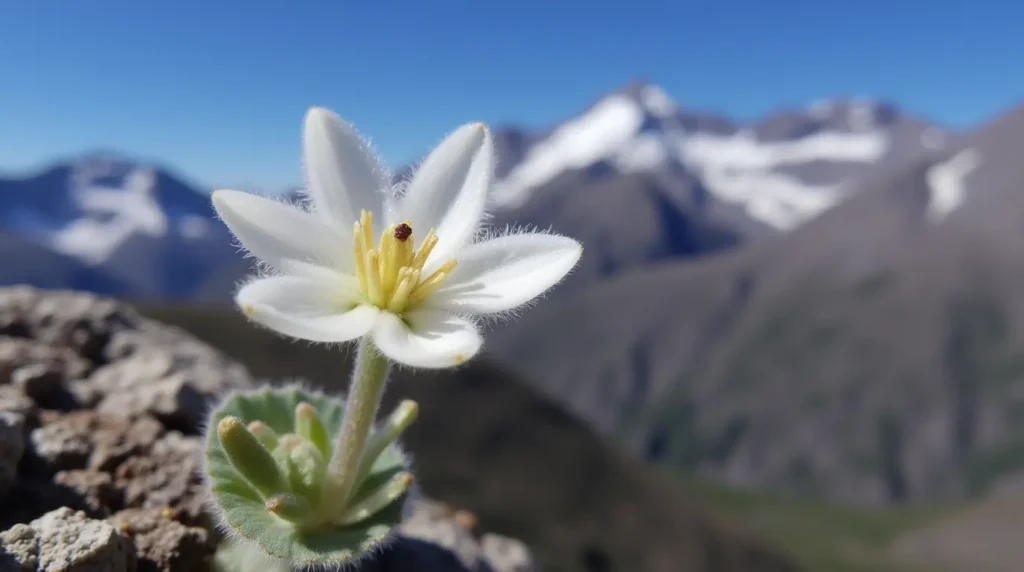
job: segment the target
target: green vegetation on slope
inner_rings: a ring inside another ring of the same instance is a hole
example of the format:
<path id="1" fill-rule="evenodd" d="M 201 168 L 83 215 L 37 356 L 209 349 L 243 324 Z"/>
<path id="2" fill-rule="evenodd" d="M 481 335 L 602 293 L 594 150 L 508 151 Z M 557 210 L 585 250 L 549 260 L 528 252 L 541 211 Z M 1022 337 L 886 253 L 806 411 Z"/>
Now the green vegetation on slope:
<path id="1" fill-rule="evenodd" d="M 892 544 L 903 535 L 952 513 L 952 508 L 942 507 L 889 508 L 846 506 L 788 495 L 745 491 L 681 475 L 680 480 L 684 489 L 714 511 L 743 523 L 792 557 L 808 572 L 941 572 L 936 568 L 919 567 L 896 561 L 891 552 Z M 973 572 L 953 569 L 950 572 Z"/>

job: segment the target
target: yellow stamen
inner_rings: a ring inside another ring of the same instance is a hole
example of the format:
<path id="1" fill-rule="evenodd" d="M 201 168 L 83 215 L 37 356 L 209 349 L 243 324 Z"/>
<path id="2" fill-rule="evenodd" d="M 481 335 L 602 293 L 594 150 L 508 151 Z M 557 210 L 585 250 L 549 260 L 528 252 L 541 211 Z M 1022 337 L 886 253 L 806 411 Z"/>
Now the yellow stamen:
<path id="1" fill-rule="evenodd" d="M 405 306 L 408 301 L 410 294 L 419 282 L 420 270 L 412 270 L 405 266 L 402 270 L 402 276 L 388 304 L 388 310 L 392 312 L 400 312 Z"/>
<path id="2" fill-rule="evenodd" d="M 397 242 L 394 237 L 395 225 L 392 225 L 385 229 L 382 235 L 380 244 L 381 252 L 380 270 L 383 292 L 393 292 L 396 284 L 397 276 L 398 272 L 401 267 L 397 259 Z"/>
<path id="3" fill-rule="evenodd" d="M 456 265 L 456 260 L 452 259 L 443 264 L 428 277 L 417 285 L 409 297 L 409 303 L 414 304 L 420 302 L 439 287 L 442 282 Z"/>
<path id="4" fill-rule="evenodd" d="M 364 248 L 368 250 L 374 244 L 372 238 L 373 234 L 372 229 L 372 213 L 363 209 L 361 212 L 360 222 L 363 232 L 363 240 Z"/>
<path id="5" fill-rule="evenodd" d="M 385 303 L 385 298 L 381 283 L 381 279 L 379 271 L 379 255 L 377 250 L 371 249 L 365 253 L 365 262 L 367 273 L 367 295 L 371 303 L 379 307 Z"/>
<path id="6" fill-rule="evenodd" d="M 410 263 L 410 266 L 422 270 L 427 258 L 439 240 L 434 233 L 432 228 L 428 233 L 418 251 Z"/>
<path id="7" fill-rule="evenodd" d="M 360 291 L 367 292 L 367 282 L 364 253 L 368 249 L 364 241 L 364 236 L 360 222 L 354 223 L 354 255 L 356 270 L 356 276 Z"/>
<path id="8" fill-rule="evenodd" d="M 373 242 L 373 224 L 372 213 L 362 210 L 358 221 L 353 224 L 353 253 L 355 257 L 355 271 L 359 290 L 370 304 L 391 312 L 399 314 L 422 301 L 440 285 L 455 265 L 455 260 L 449 260 L 422 281 L 423 267 L 438 241 L 433 229 L 429 231 L 417 248 L 410 221 L 388 226 L 382 233 L 378 244 Z"/>

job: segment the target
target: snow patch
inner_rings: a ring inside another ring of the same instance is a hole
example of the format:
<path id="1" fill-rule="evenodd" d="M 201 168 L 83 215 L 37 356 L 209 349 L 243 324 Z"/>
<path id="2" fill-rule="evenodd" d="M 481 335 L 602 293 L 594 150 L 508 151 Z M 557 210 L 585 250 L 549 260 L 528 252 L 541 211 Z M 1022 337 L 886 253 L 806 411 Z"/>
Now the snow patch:
<path id="1" fill-rule="evenodd" d="M 933 222 L 940 222 L 963 203 L 966 193 L 965 178 L 980 165 L 980 155 L 974 148 L 968 148 L 955 155 L 946 161 L 932 166 L 926 173 L 926 179 L 930 192 L 929 202 L 927 206 L 927 217 Z"/>
<path id="2" fill-rule="evenodd" d="M 734 137 L 699 134 L 686 138 L 683 147 L 683 152 L 688 162 L 706 166 L 726 165 L 750 169 L 767 169 L 786 164 L 797 164 L 815 160 L 825 160 L 851 162 L 873 162 L 881 158 L 889 148 L 889 138 L 885 133 L 878 131 L 864 133 L 819 132 L 797 140 L 766 143 L 739 135 Z"/>
<path id="3" fill-rule="evenodd" d="M 866 133 L 819 132 L 799 140 L 765 143 L 741 135 L 729 137 L 697 134 L 684 140 L 680 149 L 684 164 L 701 174 L 708 191 L 723 201 L 743 205 L 749 215 L 780 230 L 789 230 L 828 209 L 844 197 L 843 189 L 837 185 L 811 185 L 773 170 L 786 165 L 798 165 L 817 160 L 840 162 L 872 163 L 880 159 L 889 148 L 889 138 L 884 132 L 873 131 Z"/>
<path id="4" fill-rule="evenodd" d="M 109 176 L 115 165 L 103 162 L 91 162 L 75 170 L 71 178 L 70 199 L 84 211 L 83 218 L 75 219 L 51 237 L 51 246 L 59 252 L 75 257 L 88 264 L 99 264 L 106 260 L 119 246 L 136 233 L 158 237 L 166 234 L 168 225 L 166 217 L 156 199 L 156 173 L 150 168 L 135 168 L 123 177 L 123 187 L 114 187 L 97 184 L 95 179 Z"/>
<path id="5" fill-rule="evenodd" d="M 600 101 L 587 113 L 558 127 L 549 137 L 533 146 L 528 152 L 524 160 L 511 171 L 506 178 L 495 186 L 492 192 L 492 198 L 499 206 L 514 207 L 526 201 L 530 190 L 547 182 L 565 170 L 581 168 L 610 156 L 629 141 L 639 130 L 644 120 L 643 110 L 630 98 L 623 96 L 613 96 Z"/>

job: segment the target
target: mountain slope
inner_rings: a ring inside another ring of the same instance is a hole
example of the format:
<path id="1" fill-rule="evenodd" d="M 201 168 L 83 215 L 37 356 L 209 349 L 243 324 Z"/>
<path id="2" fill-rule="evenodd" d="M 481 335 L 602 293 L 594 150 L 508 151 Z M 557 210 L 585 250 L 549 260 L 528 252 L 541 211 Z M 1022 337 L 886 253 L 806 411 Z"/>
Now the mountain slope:
<path id="1" fill-rule="evenodd" d="M 0 260 L 3 264 L 3 269 L 0 273 L 0 286 L 9 286 L 21 284 L 29 284 L 44 288 L 68 288 L 99 292 L 123 291 L 125 285 L 102 271 L 90 267 L 71 257 L 58 254 L 49 249 L 26 240 L 20 236 L 0 230 Z"/>
<path id="2" fill-rule="evenodd" d="M 958 497 L 985 489 L 1003 476 L 1024 467 L 1024 453 L 1017 436 L 1024 432 L 1024 338 L 1024 193 L 1024 168 L 1014 151 L 1024 144 L 1024 107 L 1007 113 L 948 148 L 868 179 L 847 202 L 789 234 L 763 240 L 728 254 L 636 271 L 530 313 L 512 327 L 495 332 L 492 349 L 600 428 L 622 434 L 638 452 L 733 483 L 818 493 L 835 498 L 880 502 Z"/>

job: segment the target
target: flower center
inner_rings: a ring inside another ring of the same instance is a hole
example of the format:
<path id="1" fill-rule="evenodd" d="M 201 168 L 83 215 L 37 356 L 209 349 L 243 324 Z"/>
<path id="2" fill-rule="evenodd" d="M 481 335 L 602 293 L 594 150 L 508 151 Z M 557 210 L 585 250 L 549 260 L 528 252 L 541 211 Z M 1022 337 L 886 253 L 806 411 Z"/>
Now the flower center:
<path id="1" fill-rule="evenodd" d="M 428 276 L 422 277 L 424 263 L 439 240 L 431 229 L 416 250 L 413 235 L 413 230 L 409 221 L 387 227 L 382 233 L 379 241 L 374 249 L 372 213 L 362 210 L 359 222 L 354 222 L 354 253 L 358 285 L 363 296 L 373 305 L 394 313 L 399 313 L 421 302 L 439 286 L 456 265 L 456 259 L 448 260 Z"/>

